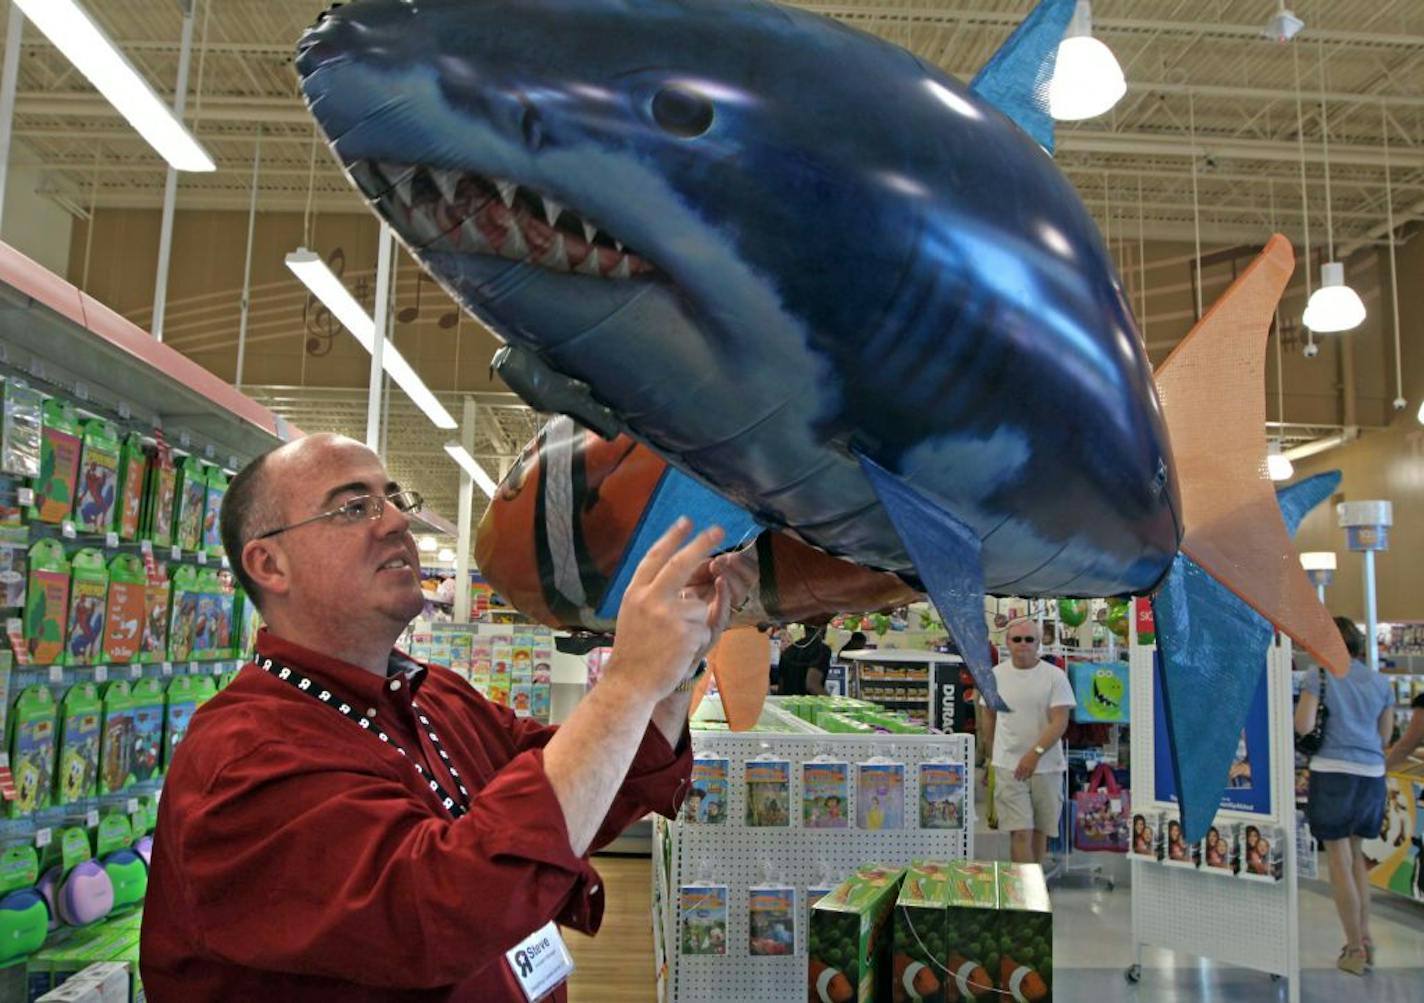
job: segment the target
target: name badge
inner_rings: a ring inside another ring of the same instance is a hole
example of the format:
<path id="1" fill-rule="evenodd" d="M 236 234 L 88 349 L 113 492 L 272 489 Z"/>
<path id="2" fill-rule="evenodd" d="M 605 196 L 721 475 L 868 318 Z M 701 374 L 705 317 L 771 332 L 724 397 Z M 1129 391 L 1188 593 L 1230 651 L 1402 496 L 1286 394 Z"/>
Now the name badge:
<path id="1" fill-rule="evenodd" d="M 555 923 L 551 921 L 505 954 L 507 962 L 528 1001 L 532 1003 L 543 998 L 565 982 L 574 969 L 574 964 Z"/>

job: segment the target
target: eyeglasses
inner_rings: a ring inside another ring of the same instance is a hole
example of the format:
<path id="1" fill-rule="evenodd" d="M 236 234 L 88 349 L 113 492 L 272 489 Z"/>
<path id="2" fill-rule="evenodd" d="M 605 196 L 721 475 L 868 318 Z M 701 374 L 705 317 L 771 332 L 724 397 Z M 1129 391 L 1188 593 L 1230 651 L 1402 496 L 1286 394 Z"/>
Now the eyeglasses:
<path id="1" fill-rule="evenodd" d="M 1031 635 L 1027 636 L 1014 636 L 1007 639 L 1013 643 L 1025 643 L 1036 642 L 1037 638 Z"/>
<path id="2" fill-rule="evenodd" d="M 330 518 L 342 525 L 353 525 L 366 521 L 381 520 L 388 502 L 403 514 L 416 514 L 423 508 L 423 498 L 417 491 L 405 490 L 387 496 L 371 495 L 361 495 L 352 498 L 337 508 L 319 514 L 289 525 L 262 533 L 252 539 L 258 540 L 266 539 L 305 525 Z"/>

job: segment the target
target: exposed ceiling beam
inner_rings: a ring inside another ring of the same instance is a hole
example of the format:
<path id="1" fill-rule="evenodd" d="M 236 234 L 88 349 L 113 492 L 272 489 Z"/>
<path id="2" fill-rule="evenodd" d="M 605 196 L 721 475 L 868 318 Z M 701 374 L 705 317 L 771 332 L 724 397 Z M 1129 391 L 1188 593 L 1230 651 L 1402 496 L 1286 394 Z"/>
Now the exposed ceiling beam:
<path id="1" fill-rule="evenodd" d="M 1297 163 L 1303 158 L 1298 143 L 1292 142 L 1198 137 L 1194 144 L 1188 137 L 1139 133 L 1115 133 L 1097 130 L 1074 129 L 1060 131 L 1055 144 L 1058 150 L 1120 155 L 1165 156 L 1203 159 L 1207 157 L 1252 160 L 1265 160 Z M 1329 162 L 1383 168 L 1385 164 L 1383 151 L 1375 147 L 1330 144 Z M 1424 168 L 1424 151 L 1391 150 L 1390 166 L 1401 169 Z M 1309 163 L 1323 162 L 1324 156 L 1320 148 L 1306 148 L 1303 159 Z"/>

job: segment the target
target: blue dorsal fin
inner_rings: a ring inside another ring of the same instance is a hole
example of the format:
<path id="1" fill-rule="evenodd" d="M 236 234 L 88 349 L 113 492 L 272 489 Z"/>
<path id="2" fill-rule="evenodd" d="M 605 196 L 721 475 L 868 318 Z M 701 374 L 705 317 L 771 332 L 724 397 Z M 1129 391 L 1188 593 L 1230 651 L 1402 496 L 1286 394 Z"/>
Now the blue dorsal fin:
<path id="1" fill-rule="evenodd" d="M 669 466 L 660 479 L 640 518 L 637 528 L 622 556 L 596 614 L 599 619 L 612 620 L 616 618 L 622 597 L 639 563 L 650 548 L 680 516 L 687 516 L 693 523 L 693 535 L 713 525 L 721 526 L 726 534 L 723 550 L 733 549 L 758 532 L 760 527 L 750 514 L 682 471 Z"/>
<path id="2" fill-rule="evenodd" d="M 1048 88 L 1053 75 L 1058 45 L 1062 40 L 1076 7 L 1076 0 L 1042 0 L 974 77 L 969 88 L 978 96 L 1000 110 L 1051 154 L 1054 148 L 1054 125 L 1048 110 Z"/>
<path id="3" fill-rule="evenodd" d="M 998 693 L 989 658 L 989 644 L 984 604 L 984 591 L 980 540 L 975 532 L 910 483 L 858 453 L 860 464 L 902 541 L 930 597 L 944 621 L 986 704 L 996 710 L 1009 711 Z"/>
<path id="4" fill-rule="evenodd" d="M 1338 487 L 1342 478 L 1341 471 L 1333 470 L 1315 475 L 1303 481 L 1276 489 L 1277 500 L 1289 534 L 1293 537 L 1307 514 L 1332 494 Z"/>

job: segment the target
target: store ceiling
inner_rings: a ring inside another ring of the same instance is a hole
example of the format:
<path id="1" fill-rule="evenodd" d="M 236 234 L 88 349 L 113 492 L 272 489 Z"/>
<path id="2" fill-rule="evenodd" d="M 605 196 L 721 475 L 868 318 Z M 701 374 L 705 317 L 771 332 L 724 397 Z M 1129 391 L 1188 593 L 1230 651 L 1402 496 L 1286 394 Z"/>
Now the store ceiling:
<path id="1" fill-rule="evenodd" d="M 1299 242 L 1306 213 L 1316 246 L 1323 242 L 1327 200 L 1322 144 L 1324 119 L 1329 125 L 1329 199 L 1336 245 L 1345 252 L 1378 240 L 1385 231 L 1387 155 L 1396 221 L 1424 218 L 1424 3 L 1412 0 L 1292 0 L 1308 27 L 1292 44 L 1274 44 L 1259 35 L 1277 0 L 1096 0 L 1096 33 L 1115 50 L 1128 78 L 1128 94 L 1109 117 L 1060 128 L 1057 157 L 1112 240 L 1192 240 L 1197 222 L 1205 244 L 1258 242 L 1272 224 Z M 187 119 L 219 164 L 216 173 L 181 177 L 177 204 L 184 209 L 248 209 L 256 145 L 261 142 L 258 205 L 260 211 L 363 212 L 360 200 L 319 142 L 298 94 L 290 56 L 301 32 L 327 4 L 318 0 L 197 0 Z M 92 208 L 159 207 L 166 175 L 164 164 L 32 27 L 24 36 L 15 125 L 18 143 L 12 161 L 40 171 L 40 192 L 83 219 Z M 859 3 L 799 3 L 894 41 L 967 81 L 1033 6 L 1030 0 L 869 0 Z M 176 80 L 183 4 L 178 0 L 86 0 L 86 6 L 162 94 L 169 95 Z M 453 517 L 456 476 L 430 429 L 397 393 L 390 444 L 396 475 L 421 487 L 444 514 Z M 364 433 L 364 392 L 266 387 L 255 393 L 301 426 Z M 533 433 L 538 418 L 507 397 L 483 396 L 476 453 L 494 469 Z"/>

